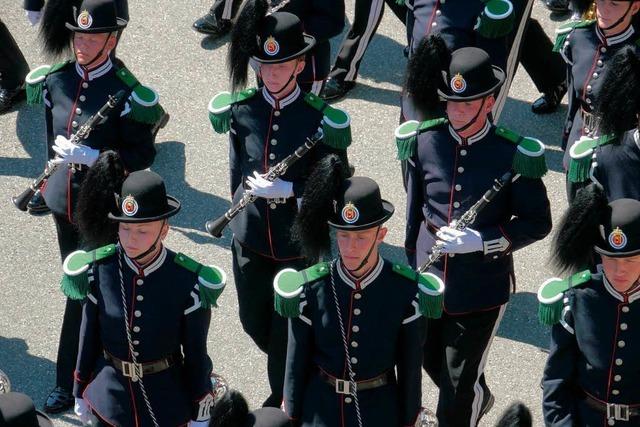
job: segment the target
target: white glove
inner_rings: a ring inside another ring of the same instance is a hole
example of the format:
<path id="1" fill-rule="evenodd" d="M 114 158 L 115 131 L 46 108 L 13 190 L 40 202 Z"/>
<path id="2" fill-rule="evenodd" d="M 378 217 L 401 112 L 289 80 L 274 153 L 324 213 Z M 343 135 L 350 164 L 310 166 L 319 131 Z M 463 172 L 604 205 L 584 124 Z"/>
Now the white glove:
<path id="1" fill-rule="evenodd" d="M 247 184 L 250 189 L 250 193 L 258 197 L 270 199 L 281 198 L 288 198 L 293 196 L 293 182 L 287 181 L 277 178 L 273 181 L 269 181 L 255 171 L 253 173 L 253 177 L 249 176 L 247 179 Z"/>
<path id="2" fill-rule="evenodd" d="M 442 241 L 442 250 L 444 253 L 455 254 L 462 254 L 480 251 L 483 251 L 483 241 L 479 232 L 470 228 L 467 228 L 463 231 L 459 231 L 449 226 L 443 226 L 436 232 L 436 236 Z"/>
<path id="3" fill-rule="evenodd" d="M 58 135 L 55 140 L 55 145 L 51 148 L 67 163 L 71 163 L 84 164 L 91 167 L 96 161 L 100 153 L 99 150 L 82 145 L 75 145 L 62 135 Z"/>
<path id="4" fill-rule="evenodd" d="M 26 10 L 25 13 L 26 16 L 31 25 L 34 26 L 38 24 L 40 20 L 42 15 L 42 11 L 36 11 Z"/>
<path id="5" fill-rule="evenodd" d="M 83 425 L 87 425 L 90 421 L 91 417 L 91 412 L 88 405 L 86 403 L 83 398 L 75 398 L 74 412 L 80 419 Z"/>
<path id="6" fill-rule="evenodd" d="M 196 421 L 190 420 L 187 427 L 208 427 L 209 425 L 210 420 L 200 421 Z"/>

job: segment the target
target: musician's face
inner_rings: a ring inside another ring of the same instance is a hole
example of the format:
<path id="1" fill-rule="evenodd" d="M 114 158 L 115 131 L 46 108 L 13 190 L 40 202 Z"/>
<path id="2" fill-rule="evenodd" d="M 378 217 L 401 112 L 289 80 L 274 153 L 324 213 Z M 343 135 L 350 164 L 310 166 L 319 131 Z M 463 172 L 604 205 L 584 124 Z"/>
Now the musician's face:
<path id="1" fill-rule="evenodd" d="M 119 223 L 119 240 L 128 257 L 135 258 L 149 249 L 158 238 L 158 243 L 162 242 L 166 236 L 168 231 L 168 223 L 165 219 L 156 221 L 141 223 Z M 152 259 L 157 251 L 154 251 L 150 256 Z M 156 248 L 159 252 L 161 246 L 159 243 Z M 144 263 L 144 259 L 139 262 Z"/>
<path id="2" fill-rule="evenodd" d="M 599 27 L 603 28 L 607 28 L 613 25 L 624 16 L 625 16 L 621 23 L 610 29 L 614 31 L 617 29 L 623 30 L 630 24 L 633 16 L 637 13 L 640 8 L 640 2 L 636 1 L 631 3 L 628 1 L 598 0 L 596 2 L 596 14 Z M 627 11 L 630 6 L 631 8 L 627 14 Z"/>
<path id="3" fill-rule="evenodd" d="M 266 88 L 273 93 L 281 91 L 288 86 L 294 87 L 296 83 L 296 78 L 304 68 L 305 62 L 303 59 L 294 59 L 283 63 L 275 64 L 260 64 L 260 75 Z"/>
<path id="4" fill-rule="evenodd" d="M 628 257 L 617 257 L 615 258 L 602 255 L 602 265 L 604 273 L 608 280 L 618 292 L 624 292 L 628 290 L 637 282 L 640 277 L 640 255 Z"/>
<path id="5" fill-rule="evenodd" d="M 77 62 L 81 65 L 86 65 L 93 61 L 93 64 L 98 64 L 105 60 L 109 54 L 109 53 L 116 45 L 116 37 L 110 33 L 99 33 L 95 34 L 81 33 L 75 32 L 73 39 L 73 48 Z M 97 56 L 98 58 L 94 61 Z"/>
<path id="6" fill-rule="evenodd" d="M 480 125 L 484 125 L 485 122 L 495 102 L 495 98 L 492 96 L 487 97 L 469 101 L 447 101 L 446 105 L 447 111 L 447 116 L 454 129 L 459 129 L 465 126 L 473 120 Z"/>
<path id="7" fill-rule="evenodd" d="M 352 271 L 359 267 L 366 255 L 371 249 L 371 253 L 366 264 L 353 274 L 357 276 L 361 275 L 369 271 L 377 263 L 379 246 L 383 241 L 387 233 L 387 228 L 383 227 L 376 227 L 359 231 L 336 230 L 336 238 L 342 262 L 347 269 Z"/>

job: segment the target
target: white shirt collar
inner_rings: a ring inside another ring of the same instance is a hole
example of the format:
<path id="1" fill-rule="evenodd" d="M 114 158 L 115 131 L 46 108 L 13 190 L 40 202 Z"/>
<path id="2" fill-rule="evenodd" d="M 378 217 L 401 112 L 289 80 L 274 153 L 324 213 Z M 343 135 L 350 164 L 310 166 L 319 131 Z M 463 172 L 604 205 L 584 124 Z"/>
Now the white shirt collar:
<path id="1" fill-rule="evenodd" d="M 491 124 L 489 120 L 487 120 L 484 125 L 482 129 L 475 134 L 465 139 L 460 136 L 450 124 L 449 127 L 449 131 L 452 137 L 461 145 L 471 145 L 476 142 L 481 140 L 488 134 L 491 127 Z"/>
<path id="2" fill-rule="evenodd" d="M 352 276 L 346 272 L 344 267 L 340 259 L 338 259 L 337 264 L 337 270 L 340 278 L 348 285 L 352 288 L 357 290 L 356 282 L 359 282 L 359 287 L 362 291 L 379 276 L 382 270 L 384 263 L 383 258 L 378 254 L 378 262 L 374 268 L 369 271 L 366 275 L 357 279 Z"/>
<path id="3" fill-rule="evenodd" d="M 635 32 L 633 25 L 629 25 L 627 29 L 620 33 L 609 37 L 605 36 L 601 29 L 597 26 L 596 32 L 601 41 L 605 42 L 607 46 L 609 46 L 622 43 L 629 39 Z"/>
<path id="4" fill-rule="evenodd" d="M 76 70 L 79 76 L 84 80 L 90 81 L 100 77 L 104 75 L 112 69 L 113 64 L 110 58 L 108 56 L 107 60 L 97 67 L 87 72 L 87 70 L 76 62 L 75 64 Z"/>
<path id="5" fill-rule="evenodd" d="M 301 92 L 300 87 L 296 84 L 294 90 L 289 94 L 283 98 L 279 99 L 275 99 L 271 94 L 264 85 L 262 88 L 262 93 L 265 100 L 275 109 L 282 109 L 287 106 L 291 104 L 300 96 Z"/>
<path id="6" fill-rule="evenodd" d="M 126 264 L 137 274 L 146 277 L 160 268 L 166 259 L 167 253 L 166 249 L 163 245 L 158 256 L 149 264 L 143 269 L 140 269 L 139 265 L 134 261 L 128 257 L 124 251 L 123 251 Z"/>

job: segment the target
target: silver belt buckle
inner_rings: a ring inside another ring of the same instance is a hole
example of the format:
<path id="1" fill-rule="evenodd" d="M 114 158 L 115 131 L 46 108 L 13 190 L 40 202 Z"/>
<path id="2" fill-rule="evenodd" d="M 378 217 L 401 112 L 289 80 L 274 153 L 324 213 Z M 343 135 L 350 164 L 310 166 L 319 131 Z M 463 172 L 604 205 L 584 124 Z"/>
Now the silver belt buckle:
<path id="1" fill-rule="evenodd" d="M 287 202 L 287 199 L 285 198 L 272 198 L 267 200 L 267 201 L 270 205 L 272 203 L 279 204 L 283 204 Z"/>
<path id="2" fill-rule="evenodd" d="M 629 421 L 629 414 L 630 410 L 628 405 L 618 404 L 607 403 L 607 418 L 610 419 L 612 418 L 619 421 Z"/>
<path id="3" fill-rule="evenodd" d="M 122 361 L 122 370 L 123 376 L 132 378 L 133 381 L 137 381 L 139 379 L 143 377 L 143 372 L 142 365 L 139 363 L 128 362 Z"/>
<path id="4" fill-rule="evenodd" d="M 352 395 L 355 390 L 356 389 L 352 390 L 352 386 L 350 381 L 344 380 L 336 379 L 335 389 L 336 393 L 341 394 L 348 395 Z"/>

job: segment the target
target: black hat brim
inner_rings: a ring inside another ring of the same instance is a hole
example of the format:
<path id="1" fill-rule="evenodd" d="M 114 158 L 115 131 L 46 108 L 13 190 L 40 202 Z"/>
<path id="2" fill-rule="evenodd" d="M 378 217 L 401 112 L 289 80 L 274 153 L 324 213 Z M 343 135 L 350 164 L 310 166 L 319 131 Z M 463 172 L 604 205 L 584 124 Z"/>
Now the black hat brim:
<path id="1" fill-rule="evenodd" d="M 352 224 L 339 224 L 329 220 L 328 223 L 330 226 L 336 229 L 350 231 L 359 231 L 375 227 L 389 220 L 394 213 L 395 207 L 388 201 L 382 199 L 381 201 L 383 213 L 379 218 L 373 221 L 366 224 L 350 225 Z"/>
<path id="2" fill-rule="evenodd" d="M 271 64 L 276 64 L 286 62 L 293 59 L 297 58 L 305 54 L 315 47 L 316 41 L 314 37 L 307 34 L 303 34 L 305 46 L 302 49 L 283 58 L 272 59 L 256 55 L 251 56 L 253 57 L 251 58 L 260 63 Z"/>
<path id="3" fill-rule="evenodd" d="M 594 249 L 598 254 L 613 258 L 620 258 L 629 257 L 633 256 L 640 255 L 640 248 L 634 250 L 622 252 L 613 252 L 596 245 Z"/>
<path id="4" fill-rule="evenodd" d="M 447 91 L 441 90 L 443 89 L 438 89 L 438 93 L 440 97 L 447 101 L 469 101 L 478 99 L 489 95 L 494 93 L 504 84 L 506 77 L 504 71 L 498 67 L 492 64 L 493 74 L 496 81 L 492 87 L 482 92 L 478 93 L 468 96 L 461 96 L 450 91 L 450 89 L 447 85 Z"/>
<path id="5" fill-rule="evenodd" d="M 77 26 L 69 22 L 65 23 L 66 28 L 74 32 L 91 34 L 104 33 L 109 33 L 113 32 L 118 31 L 125 28 L 128 24 L 127 20 L 118 17 L 116 20 L 116 25 L 108 27 L 99 27 L 84 29 Z"/>
<path id="6" fill-rule="evenodd" d="M 176 199 L 171 196 L 167 196 L 167 203 L 168 207 L 166 211 L 158 215 L 151 217 L 137 217 L 117 216 L 110 213 L 108 214 L 108 218 L 112 220 L 117 222 L 130 223 L 142 223 L 155 221 L 171 217 L 178 213 L 181 207 L 181 203 Z"/>

